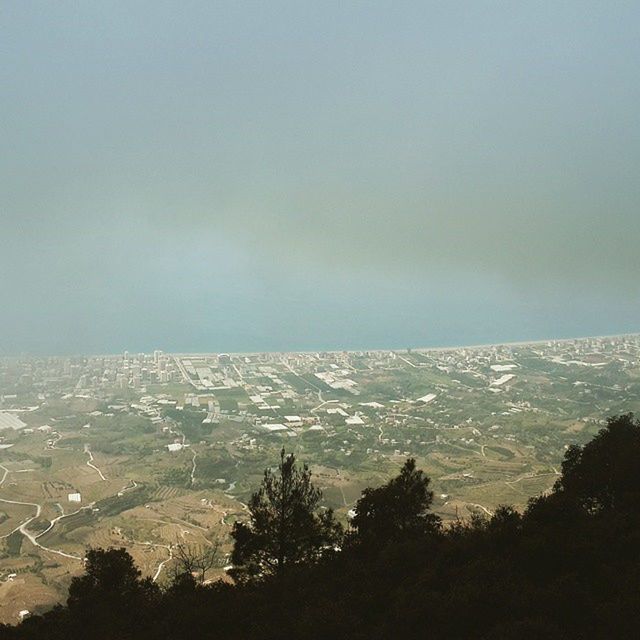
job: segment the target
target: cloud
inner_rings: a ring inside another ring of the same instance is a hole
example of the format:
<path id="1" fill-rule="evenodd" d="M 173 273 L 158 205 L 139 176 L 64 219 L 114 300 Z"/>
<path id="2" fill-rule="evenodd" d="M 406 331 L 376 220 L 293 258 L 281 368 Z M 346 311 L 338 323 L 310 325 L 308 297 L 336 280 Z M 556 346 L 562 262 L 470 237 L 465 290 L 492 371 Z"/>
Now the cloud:
<path id="1" fill-rule="evenodd" d="M 0 295 L 9 302 L 0 318 L 2 341 L 72 349 L 76 336 L 88 350 L 117 343 L 119 334 L 145 344 L 172 335 L 211 336 L 223 326 L 231 340 L 235 328 L 224 317 L 233 312 L 238 330 L 257 346 L 281 325 L 302 344 L 325 330 L 317 318 L 329 306 L 348 316 L 354 298 L 368 311 L 370 338 L 402 331 L 401 315 L 440 314 L 440 324 L 474 340 L 482 337 L 464 327 L 491 326 L 496 315 L 506 318 L 501 335 L 553 333 L 553 321 L 565 334 L 633 324 L 640 302 L 640 180 L 640 86 L 636 79 L 640 55 L 636 7 L 583 7 L 583 3 L 511 8 L 411 2 L 376 5 L 269 3 L 248 11 L 240 5 L 203 4 L 56 8 L 13 3 L 0 28 L 7 55 L 0 92 L 5 106 L 0 130 L 7 152 L 0 155 Z M 295 327 L 279 299 L 315 308 Z M 613 319 L 586 325 L 582 319 L 598 306 Z M 470 299 L 467 324 L 451 324 L 465 304 Z M 562 319 L 556 308 L 572 305 L 576 312 Z M 346 335 L 339 321 L 334 319 L 334 335 Z"/>

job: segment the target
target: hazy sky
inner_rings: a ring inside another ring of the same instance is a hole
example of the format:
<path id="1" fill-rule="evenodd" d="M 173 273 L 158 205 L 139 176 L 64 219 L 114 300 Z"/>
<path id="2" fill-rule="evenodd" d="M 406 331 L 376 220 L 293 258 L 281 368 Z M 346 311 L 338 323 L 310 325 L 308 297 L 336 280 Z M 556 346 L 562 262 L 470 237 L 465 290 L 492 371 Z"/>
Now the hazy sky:
<path id="1" fill-rule="evenodd" d="M 429 346 L 640 331 L 640 4 L 636 2 L 327 2 L 55 1 L 1 0 L 0 9 L 0 354 L 110 352 L 128 350 L 220 351 Z"/>

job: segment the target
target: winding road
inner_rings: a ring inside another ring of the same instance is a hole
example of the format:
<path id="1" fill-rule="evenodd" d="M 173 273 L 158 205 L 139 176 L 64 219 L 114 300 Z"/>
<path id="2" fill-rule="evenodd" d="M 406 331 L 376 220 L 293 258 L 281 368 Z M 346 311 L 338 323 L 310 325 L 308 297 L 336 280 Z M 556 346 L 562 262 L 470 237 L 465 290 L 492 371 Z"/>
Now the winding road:
<path id="1" fill-rule="evenodd" d="M 92 453 L 89 448 L 89 445 L 85 445 L 84 452 L 89 455 L 89 459 L 86 464 L 97 472 L 102 480 L 106 481 L 107 479 L 99 468 L 93 464 L 94 458 Z"/>
<path id="2" fill-rule="evenodd" d="M 68 516 L 62 515 L 52 520 L 49 527 L 44 531 L 35 535 L 26 528 L 32 521 L 40 517 L 42 510 L 42 504 L 11 500 L 0 498 L 0 502 L 35 507 L 36 513 L 20 525 L 9 534 L 2 537 L 7 537 L 16 531 L 20 531 L 33 545 L 45 551 L 75 560 L 82 561 L 81 557 L 58 550 L 47 547 L 39 543 L 37 538 L 48 532 L 58 521 L 73 514 L 68 514 Z M 4 465 L 0 464 L 0 468 L 5 472 L 0 480 L 0 486 L 3 485 L 10 471 Z"/>
<path id="3" fill-rule="evenodd" d="M 196 464 L 197 453 L 193 448 L 192 450 L 192 468 L 190 476 L 191 481 L 191 485 L 193 485 L 195 480 Z"/>

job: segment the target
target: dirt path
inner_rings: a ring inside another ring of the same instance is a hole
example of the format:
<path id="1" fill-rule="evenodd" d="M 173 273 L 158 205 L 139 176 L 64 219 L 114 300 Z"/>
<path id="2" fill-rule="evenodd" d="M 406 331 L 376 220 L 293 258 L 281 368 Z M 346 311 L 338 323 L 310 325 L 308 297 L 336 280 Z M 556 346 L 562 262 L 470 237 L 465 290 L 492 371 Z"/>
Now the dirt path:
<path id="1" fill-rule="evenodd" d="M 191 485 L 193 486 L 195 479 L 195 474 L 197 465 L 196 462 L 197 455 L 196 451 L 192 448 L 192 468 L 190 476 L 191 480 Z"/>
<path id="2" fill-rule="evenodd" d="M 32 521 L 40 517 L 42 510 L 42 504 L 26 502 L 22 501 L 18 501 L 0 498 L 0 502 L 35 507 L 36 511 L 35 515 L 28 519 L 13 531 L 18 531 L 32 543 L 36 547 L 48 552 L 53 553 L 71 559 L 82 561 L 81 557 L 58 550 L 46 547 L 38 542 L 37 538 L 51 529 L 55 522 L 60 520 L 63 516 L 54 519 L 46 531 L 35 535 L 26 528 Z M 4 483 L 10 471 L 0 463 L 0 467 L 4 472 L 2 479 L 0 479 L 0 487 Z"/>
<path id="3" fill-rule="evenodd" d="M 92 453 L 89 448 L 89 445 L 85 445 L 84 452 L 89 455 L 89 459 L 86 464 L 97 472 L 102 480 L 106 481 L 107 479 L 99 468 L 93 464 L 94 458 Z"/>
<path id="4" fill-rule="evenodd" d="M 477 503 L 468 503 L 473 506 L 478 508 L 485 512 L 488 516 L 492 517 L 494 515 L 493 512 L 488 509 L 482 505 Z"/>

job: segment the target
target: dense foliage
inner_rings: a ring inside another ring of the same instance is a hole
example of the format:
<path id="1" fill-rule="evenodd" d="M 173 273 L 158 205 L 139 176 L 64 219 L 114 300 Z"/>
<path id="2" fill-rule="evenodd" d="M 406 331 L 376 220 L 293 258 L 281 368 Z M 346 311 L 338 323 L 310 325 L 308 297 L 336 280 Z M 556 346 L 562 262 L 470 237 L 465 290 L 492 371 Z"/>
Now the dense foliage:
<path id="1" fill-rule="evenodd" d="M 308 469 L 295 469 L 295 460 L 283 454 L 277 474 L 268 471 L 251 504 L 251 520 L 236 536 L 239 567 L 254 566 L 236 586 L 221 582 L 205 586 L 189 574 L 179 575 L 165 592 L 142 578 L 124 550 L 95 550 L 88 552 L 86 574 L 73 581 L 67 606 L 0 631 L 2 639 L 144 639 L 213 638 L 230 639 L 323 638 L 378 639 L 392 638 L 487 639 L 637 638 L 640 628 L 640 423 L 628 415 L 610 419 L 606 428 L 584 447 L 571 447 L 566 453 L 561 476 L 550 495 L 533 498 L 524 514 L 503 506 L 489 519 L 477 519 L 444 527 L 428 510 L 431 499 L 427 479 L 409 459 L 398 477 L 380 488 L 366 490 L 358 504 L 354 521 L 340 548 L 323 537 L 320 516 L 316 514 L 319 496 L 309 481 Z M 254 558 L 275 557 L 283 550 L 265 535 L 286 536 L 289 562 L 255 565 Z M 241 546 L 253 536 L 250 554 Z"/>

